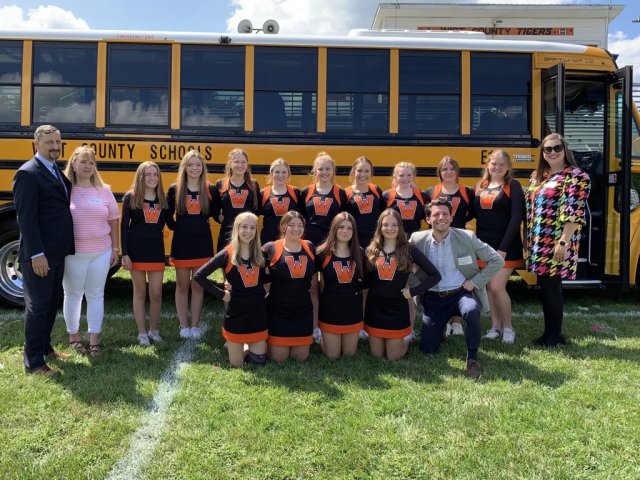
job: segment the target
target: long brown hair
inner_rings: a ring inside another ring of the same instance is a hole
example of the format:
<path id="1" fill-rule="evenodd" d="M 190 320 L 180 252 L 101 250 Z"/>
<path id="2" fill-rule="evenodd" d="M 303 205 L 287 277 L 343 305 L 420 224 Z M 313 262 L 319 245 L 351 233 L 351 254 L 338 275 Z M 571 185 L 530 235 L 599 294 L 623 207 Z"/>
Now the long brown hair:
<path id="1" fill-rule="evenodd" d="M 283 216 L 279 224 L 280 238 L 284 238 L 285 232 L 286 232 L 286 228 L 292 219 L 297 218 L 301 220 L 304 228 L 306 223 L 303 215 L 295 210 L 290 210 Z"/>
<path id="2" fill-rule="evenodd" d="M 436 170 L 437 176 L 440 182 L 443 183 L 442 172 L 443 168 L 449 163 L 453 168 L 456 173 L 456 181 L 459 181 L 460 175 L 460 167 L 458 161 L 450 156 L 446 155 L 440 161 L 437 166 Z"/>
<path id="3" fill-rule="evenodd" d="M 337 232 L 341 224 L 345 221 L 349 221 L 352 227 L 352 237 L 349 243 L 351 258 L 355 261 L 357 270 L 359 276 L 363 276 L 363 269 L 362 252 L 359 243 L 357 232 L 357 226 L 354 218 L 349 212 L 340 212 L 332 220 L 328 234 L 324 242 L 319 245 L 316 250 L 318 255 L 328 256 L 329 255 L 335 253 L 335 251 L 337 240 Z"/>
<path id="4" fill-rule="evenodd" d="M 540 147 L 539 160 L 536 172 L 536 183 L 541 183 L 550 169 L 550 165 L 544 157 L 543 148 L 546 143 L 551 140 L 558 140 L 562 143 L 563 147 L 565 163 L 574 166 L 578 166 L 563 136 L 557 133 L 553 133 L 546 136 L 542 141 Z"/>
<path id="5" fill-rule="evenodd" d="M 142 209 L 144 205 L 145 185 L 145 173 L 147 168 L 156 167 L 158 174 L 158 183 L 156 187 L 156 199 L 162 209 L 166 209 L 168 206 L 162 183 L 162 177 L 161 172 L 157 164 L 151 161 L 147 161 L 141 163 L 137 168 L 131 188 L 129 192 L 131 194 L 130 209 Z"/>
<path id="6" fill-rule="evenodd" d="M 375 231 L 371 242 L 366 250 L 366 255 L 368 260 L 371 265 L 375 265 L 377 258 L 383 254 L 384 238 L 382 234 L 382 222 L 386 217 L 390 216 L 394 217 L 398 224 L 398 233 L 396 241 L 395 255 L 399 270 L 403 272 L 411 271 L 413 262 L 410 253 L 410 245 L 403 227 L 402 219 L 400 213 L 393 209 L 387 209 L 383 211 L 378 219 Z"/>
<path id="7" fill-rule="evenodd" d="M 354 184 L 355 180 L 355 176 L 356 170 L 360 164 L 368 164 L 370 168 L 371 172 L 371 177 L 373 177 L 373 165 L 370 159 L 364 156 L 359 156 L 354 162 L 351 168 L 349 175 L 349 181 Z M 371 178 L 370 181 L 371 183 Z"/>
<path id="8" fill-rule="evenodd" d="M 269 169 L 269 173 L 267 177 L 267 185 L 273 185 L 273 172 L 276 167 L 281 166 L 286 167 L 288 174 L 290 180 L 291 175 L 291 171 L 290 166 L 284 158 L 280 157 L 272 162 Z"/>
<path id="9" fill-rule="evenodd" d="M 192 157 L 196 157 L 200 161 L 202 168 L 199 180 L 199 200 L 201 211 L 206 217 L 209 212 L 209 196 L 207 180 L 207 170 L 204 159 L 197 150 L 192 149 L 185 154 L 180 164 L 177 177 L 176 188 L 176 213 L 179 215 L 185 215 L 187 212 L 187 199 L 188 191 L 187 166 Z"/>
<path id="10" fill-rule="evenodd" d="M 239 235 L 240 229 L 240 225 L 247 220 L 253 220 L 256 224 L 256 233 L 249 245 L 250 257 L 249 261 L 253 264 L 261 266 L 261 267 L 265 265 L 265 259 L 261 249 L 260 238 L 257 226 L 258 218 L 254 213 L 247 211 L 239 214 L 234 220 L 230 240 L 230 244 L 233 251 L 233 255 L 230 259 L 231 263 L 238 268 L 242 263 Z"/>
<path id="11" fill-rule="evenodd" d="M 240 148 L 235 148 L 229 151 L 227 164 L 226 164 L 224 173 L 226 178 L 223 180 L 228 184 L 230 183 L 230 179 L 232 175 L 232 162 L 235 155 L 238 154 L 243 155 L 247 161 L 247 169 L 244 174 L 244 180 L 252 193 L 254 210 L 258 209 L 259 204 L 258 200 L 257 183 L 252 176 L 247 152 Z"/>
<path id="12" fill-rule="evenodd" d="M 499 157 L 503 159 L 507 166 L 507 172 L 504 177 L 503 182 L 503 186 L 509 185 L 512 178 L 512 173 L 513 169 L 511 160 L 510 156 L 507 151 L 502 149 L 492 151 L 489 157 L 489 163 L 493 157 Z M 488 162 L 484 170 L 479 184 L 482 189 L 488 186 L 491 181 L 491 175 L 489 169 Z"/>
<path id="13" fill-rule="evenodd" d="M 97 165 L 95 152 L 91 147 L 84 145 L 86 146 L 80 146 L 75 149 L 71 155 L 63 172 L 67 178 L 71 181 L 72 185 L 77 185 L 77 178 L 74 166 L 79 157 L 83 155 L 88 155 L 94 163 L 95 168 L 90 180 L 91 185 L 96 188 L 103 187 L 104 183 L 97 169 Z"/>

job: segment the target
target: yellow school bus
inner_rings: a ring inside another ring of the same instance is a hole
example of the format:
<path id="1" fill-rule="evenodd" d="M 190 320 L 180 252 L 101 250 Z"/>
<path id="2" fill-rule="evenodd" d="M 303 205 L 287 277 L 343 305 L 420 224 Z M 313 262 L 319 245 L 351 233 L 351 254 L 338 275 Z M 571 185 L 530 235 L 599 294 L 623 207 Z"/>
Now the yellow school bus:
<path id="1" fill-rule="evenodd" d="M 356 157 L 364 155 L 374 161 L 374 180 L 384 189 L 389 188 L 392 166 L 399 161 L 411 161 L 417 166 L 421 189 L 435 184 L 435 165 L 446 154 L 458 159 L 462 168 L 462 182 L 472 187 L 479 178 L 488 154 L 495 148 L 507 148 L 514 161 L 516 177 L 524 183 L 535 166 L 541 139 L 551 131 L 563 134 L 580 165 L 590 174 L 593 183 L 577 281 L 579 285 L 613 285 L 625 288 L 639 281 L 640 217 L 637 191 L 640 180 L 639 115 L 631 100 L 632 68 L 620 68 L 606 51 L 590 47 L 545 42 L 488 40 L 481 34 L 461 32 L 354 31 L 347 36 L 303 36 L 112 31 L 51 31 L 0 31 L 0 298 L 12 304 L 22 303 L 22 286 L 17 256 L 18 233 L 12 194 L 12 179 L 17 168 L 33 155 L 33 132 L 39 124 L 52 124 L 62 130 L 64 160 L 77 145 L 90 144 L 97 153 L 99 170 L 119 200 L 129 188 L 138 163 L 152 159 L 161 166 L 165 187 L 174 181 L 180 159 L 190 148 L 198 148 L 206 159 L 212 182 L 221 175 L 229 150 L 238 146 L 248 151 L 251 168 L 262 186 L 271 161 L 283 156 L 292 166 L 294 184 L 306 186 L 311 163 L 317 152 L 325 150 L 336 160 L 338 181 L 346 186 L 349 167 Z"/>

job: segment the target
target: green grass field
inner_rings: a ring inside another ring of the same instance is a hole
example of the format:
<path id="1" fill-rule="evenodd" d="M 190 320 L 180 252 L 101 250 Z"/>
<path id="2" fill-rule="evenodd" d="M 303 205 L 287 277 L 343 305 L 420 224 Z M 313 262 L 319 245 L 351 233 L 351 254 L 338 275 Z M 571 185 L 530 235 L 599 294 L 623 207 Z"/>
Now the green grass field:
<path id="1" fill-rule="evenodd" d="M 24 375 L 22 364 L 22 311 L 3 309 L 0 318 L 0 479 L 7 479 L 351 479 L 515 479 L 640 479 L 640 388 L 640 298 L 637 290 L 625 294 L 609 291 L 567 292 L 565 330 L 572 343 L 558 350 L 537 350 L 529 346 L 541 329 L 541 315 L 536 293 L 519 284 L 510 285 L 517 338 L 514 346 L 483 340 L 480 356 L 484 376 L 477 382 L 464 377 L 464 339 L 457 336 L 444 345 L 438 356 L 425 357 L 413 345 L 406 359 L 393 363 L 372 358 L 363 342 L 356 358 L 328 361 L 315 346 L 307 364 L 288 363 L 243 371 L 230 369 L 220 333 L 221 304 L 207 298 L 204 317 L 209 329 L 201 343 L 180 341 L 173 306 L 173 281 L 165 282 L 162 328 L 165 344 L 147 349 L 136 345 L 130 298 L 130 282 L 123 274 L 108 283 L 103 355 L 94 361 L 79 356 L 53 365 L 64 373 L 53 380 Z M 55 347 L 67 351 L 64 323 L 60 315 L 54 331 Z"/>

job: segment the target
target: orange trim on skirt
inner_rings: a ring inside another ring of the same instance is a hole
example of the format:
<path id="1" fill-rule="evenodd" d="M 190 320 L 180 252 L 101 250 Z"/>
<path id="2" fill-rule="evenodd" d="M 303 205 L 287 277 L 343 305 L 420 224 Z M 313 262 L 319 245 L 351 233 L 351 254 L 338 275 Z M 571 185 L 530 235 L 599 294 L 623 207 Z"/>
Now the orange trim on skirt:
<path id="1" fill-rule="evenodd" d="M 518 260 L 513 260 L 505 261 L 505 265 L 501 268 L 512 269 L 522 267 L 525 265 L 524 261 L 525 260 L 522 259 Z M 480 268 L 484 268 L 488 265 L 486 262 L 479 260 L 478 259 L 477 263 Z"/>
<path id="2" fill-rule="evenodd" d="M 340 325 L 328 324 L 323 322 L 319 322 L 318 325 L 321 331 L 327 333 L 339 335 L 346 334 L 357 333 L 363 329 L 364 322 L 362 321 L 355 324 L 347 325 Z"/>
<path id="3" fill-rule="evenodd" d="M 236 334 L 226 331 L 222 326 L 222 336 L 228 341 L 236 343 L 248 343 L 246 344 L 267 340 L 268 336 L 268 330 L 264 330 L 259 332 L 242 334 Z"/>
<path id="4" fill-rule="evenodd" d="M 132 262 L 131 266 L 131 270 L 142 271 L 165 271 L 165 263 L 155 262 L 147 262 L 149 263 L 141 262 Z"/>
<path id="5" fill-rule="evenodd" d="M 365 324 L 364 329 L 370 336 L 386 339 L 401 339 L 413 332 L 410 326 L 400 330 L 396 330 L 382 329 L 369 326 Z"/>
<path id="6" fill-rule="evenodd" d="M 198 268 L 202 266 L 208 262 L 212 257 L 206 257 L 208 258 L 190 259 L 182 260 L 171 258 L 169 260 L 169 264 L 177 268 Z"/>
<path id="7" fill-rule="evenodd" d="M 310 345 L 314 342 L 312 336 L 294 337 L 287 337 L 273 336 L 269 335 L 267 341 L 268 345 L 285 347 L 304 346 Z"/>

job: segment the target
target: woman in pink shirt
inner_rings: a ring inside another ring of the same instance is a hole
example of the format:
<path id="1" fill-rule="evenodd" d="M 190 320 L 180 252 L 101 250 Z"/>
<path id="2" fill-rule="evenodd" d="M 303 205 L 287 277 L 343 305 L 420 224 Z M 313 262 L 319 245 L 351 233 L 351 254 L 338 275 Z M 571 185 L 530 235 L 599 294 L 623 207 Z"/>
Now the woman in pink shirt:
<path id="1" fill-rule="evenodd" d="M 73 219 L 75 247 L 75 254 L 66 257 L 63 282 L 64 290 L 63 314 L 69 335 L 69 344 L 79 353 L 88 353 L 80 340 L 79 327 L 83 294 L 87 302 L 87 318 L 89 338 L 89 356 L 94 357 L 100 354 L 100 338 L 104 313 L 104 289 L 109 268 L 117 264 L 119 257 L 118 237 L 119 211 L 114 197 L 108 185 L 104 184 L 97 170 L 94 150 L 87 146 L 82 146 L 75 149 L 68 162 L 64 172 L 72 184 L 70 207 Z"/>

